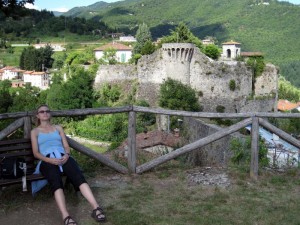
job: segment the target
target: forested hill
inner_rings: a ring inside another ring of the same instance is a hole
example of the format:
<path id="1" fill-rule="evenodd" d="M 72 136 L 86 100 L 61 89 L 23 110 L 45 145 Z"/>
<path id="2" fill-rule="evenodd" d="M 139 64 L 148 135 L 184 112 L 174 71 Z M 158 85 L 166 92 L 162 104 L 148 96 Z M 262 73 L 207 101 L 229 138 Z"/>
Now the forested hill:
<path id="1" fill-rule="evenodd" d="M 89 7 L 78 7 L 64 14 L 67 16 L 79 16 L 87 18 L 98 16 L 112 28 L 119 28 L 119 30 L 134 34 L 138 24 L 144 22 L 151 27 L 153 37 L 159 37 L 163 35 L 181 21 L 185 22 L 196 36 L 202 39 L 207 36 L 215 36 L 220 43 L 230 40 L 234 40 L 242 43 L 242 51 L 263 51 L 267 60 L 279 65 L 299 60 L 300 56 L 299 50 L 300 48 L 300 6 L 295 5 L 285 2 L 279 2 L 275 0 L 167 0 L 126 0 L 109 4 L 101 2 L 96 3 Z"/>

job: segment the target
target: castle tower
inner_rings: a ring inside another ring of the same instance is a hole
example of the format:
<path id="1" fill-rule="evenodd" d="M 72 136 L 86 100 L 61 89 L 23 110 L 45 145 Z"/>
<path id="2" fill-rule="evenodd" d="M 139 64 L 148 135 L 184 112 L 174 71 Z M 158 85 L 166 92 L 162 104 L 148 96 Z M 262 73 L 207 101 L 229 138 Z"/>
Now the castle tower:
<path id="1" fill-rule="evenodd" d="M 167 77 L 178 80 L 185 84 L 190 84 L 190 66 L 191 60 L 193 56 L 195 45 L 190 43 L 166 43 L 162 45 L 163 56 L 164 60 L 168 62 L 167 64 L 166 62 L 166 73 Z"/>

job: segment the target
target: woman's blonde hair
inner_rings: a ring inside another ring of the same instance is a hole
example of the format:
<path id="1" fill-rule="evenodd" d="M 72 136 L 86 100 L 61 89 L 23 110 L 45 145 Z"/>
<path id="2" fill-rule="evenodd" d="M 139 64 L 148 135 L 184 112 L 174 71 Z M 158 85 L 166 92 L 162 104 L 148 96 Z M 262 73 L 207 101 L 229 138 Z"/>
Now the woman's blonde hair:
<path id="1" fill-rule="evenodd" d="M 41 104 L 43 105 L 39 105 L 36 109 L 36 110 L 35 114 L 38 115 L 39 111 L 40 108 L 43 107 L 47 107 L 49 110 L 49 106 L 46 104 Z M 41 123 L 39 118 L 37 116 L 36 119 L 36 123 L 35 121 L 37 127 L 38 126 L 41 124 Z"/>

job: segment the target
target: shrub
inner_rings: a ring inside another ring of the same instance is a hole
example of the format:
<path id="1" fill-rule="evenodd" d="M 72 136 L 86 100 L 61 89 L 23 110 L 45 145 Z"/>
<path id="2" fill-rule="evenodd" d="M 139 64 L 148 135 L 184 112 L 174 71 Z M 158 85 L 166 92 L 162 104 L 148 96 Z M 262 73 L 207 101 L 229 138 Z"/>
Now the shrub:
<path id="1" fill-rule="evenodd" d="M 236 87 L 236 83 L 235 80 L 230 80 L 229 85 L 229 89 L 232 91 L 234 91 Z"/>

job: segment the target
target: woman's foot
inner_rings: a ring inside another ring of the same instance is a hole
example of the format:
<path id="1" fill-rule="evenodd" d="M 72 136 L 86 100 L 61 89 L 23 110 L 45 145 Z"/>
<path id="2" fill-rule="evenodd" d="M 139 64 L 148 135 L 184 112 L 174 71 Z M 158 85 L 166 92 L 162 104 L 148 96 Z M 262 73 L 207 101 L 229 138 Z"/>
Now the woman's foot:
<path id="1" fill-rule="evenodd" d="M 93 219 L 94 218 L 97 222 L 104 222 L 106 221 L 106 217 L 102 208 L 98 207 L 97 208 L 93 210 L 91 215 Z"/>
<path id="2" fill-rule="evenodd" d="M 64 220 L 64 225 L 77 225 L 77 222 L 76 224 L 75 220 L 72 219 L 71 216 L 67 216 Z"/>

